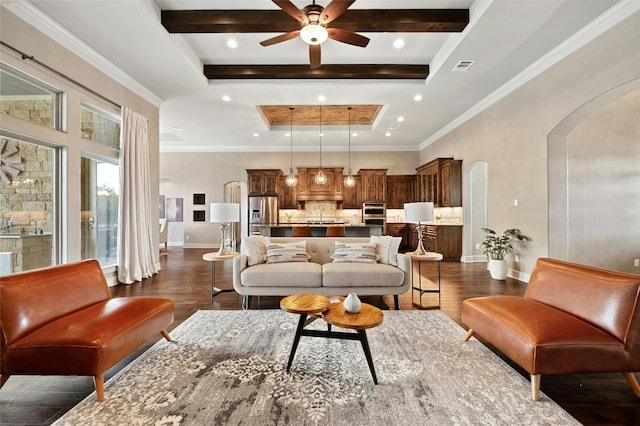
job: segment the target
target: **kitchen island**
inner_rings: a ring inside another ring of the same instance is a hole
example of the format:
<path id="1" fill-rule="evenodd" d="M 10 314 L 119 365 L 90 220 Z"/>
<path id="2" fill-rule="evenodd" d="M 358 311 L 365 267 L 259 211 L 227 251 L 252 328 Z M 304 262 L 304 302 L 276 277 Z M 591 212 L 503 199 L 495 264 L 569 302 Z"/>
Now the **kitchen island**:
<path id="1" fill-rule="evenodd" d="M 383 225 L 355 225 L 345 224 L 345 237 L 365 237 L 383 235 Z M 292 237 L 293 228 L 297 226 L 308 226 L 303 224 L 282 224 L 280 225 L 264 225 L 260 226 L 261 235 L 271 237 Z M 313 237 L 324 237 L 328 227 L 337 226 L 344 226 L 332 223 L 326 224 L 309 224 L 310 230 Z"/>

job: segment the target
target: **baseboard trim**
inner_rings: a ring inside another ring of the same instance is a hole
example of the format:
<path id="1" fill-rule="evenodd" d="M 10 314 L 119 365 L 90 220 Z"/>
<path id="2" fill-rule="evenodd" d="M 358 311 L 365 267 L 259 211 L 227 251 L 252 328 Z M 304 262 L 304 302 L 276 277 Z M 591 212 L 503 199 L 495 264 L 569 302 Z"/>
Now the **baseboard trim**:
<path id="1" fill-rule="evenodd" d="M 460 261 L 463 263 L 472 263 L 487 262 L 487 258 L 486 255 L 473 255 L 469 256 L 462 256 Z"/>

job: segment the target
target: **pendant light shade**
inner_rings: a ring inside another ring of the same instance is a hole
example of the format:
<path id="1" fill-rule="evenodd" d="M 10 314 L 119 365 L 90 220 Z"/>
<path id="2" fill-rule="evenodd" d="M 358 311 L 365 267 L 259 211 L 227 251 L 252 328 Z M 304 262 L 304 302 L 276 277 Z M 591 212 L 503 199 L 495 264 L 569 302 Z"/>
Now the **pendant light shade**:
<path id="1" fill-rule="evenodd" d="M 291 187 L 297 185 L 297 179 L 295 175 L 294 175 L 292 158 L 293 146 L 293 132 L 292 128 L 293 124 L 293 113 L 294 107 L 289 107 L 290 113 L 290 164 L 289 173 L 285 181 L 286 185 Z"/>
<path id="2" fill-rule="evenodd" d="M 355 186 L 355 179 L 352 173 L 350 158 L 350 154 L 351 150 L 350 148 L 351 136 L 351 115 L 352 107 L 348 107 L 348 174 L 344 180 L 344 186 L 351 187 Z"/>
<path id="3" fill-rule="evenodd" d="M 327 183 L 327 179 L 326 175 L 322 172 L 322 107 L 320 104 L 320 118 L 319 122 L 320 134 L 319 132 L 320 150 L 319 152 L 320 156 L 319 169 L 317 174 L 314 179 L 315 183 L 319 185 L 323 185 Z"/>

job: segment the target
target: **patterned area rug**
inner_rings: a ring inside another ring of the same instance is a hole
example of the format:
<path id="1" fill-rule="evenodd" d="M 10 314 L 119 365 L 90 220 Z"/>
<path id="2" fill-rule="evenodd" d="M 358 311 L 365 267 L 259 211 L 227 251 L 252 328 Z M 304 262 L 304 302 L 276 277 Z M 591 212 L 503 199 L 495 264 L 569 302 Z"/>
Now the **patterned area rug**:
<path id="1" fill-rule="evenodd" d="M 278 310 L 254 311 L 199 311 L 172 332 L 173 342 L 160 341 L 110 380 L 105 386 L 105 401 L 100 403 L 91 395 L 55 423 L 59 425 L 301 425 L 440 425 L 447 424 L 470 425 L 566 425 L 579 423 L 541 392 L 539 402 L 531 401 L 530 383 L 475 339 L 464 342 L 465 331 L 440 311 L 385 311 L 384 323 L 367 332 L 379 384 L 374 386 L 360 342 L 302 336 L 290 374 L 285 369 L 298 317 Z M 325 329 L 326 324 L 318 319 L 309 328 Z"/>

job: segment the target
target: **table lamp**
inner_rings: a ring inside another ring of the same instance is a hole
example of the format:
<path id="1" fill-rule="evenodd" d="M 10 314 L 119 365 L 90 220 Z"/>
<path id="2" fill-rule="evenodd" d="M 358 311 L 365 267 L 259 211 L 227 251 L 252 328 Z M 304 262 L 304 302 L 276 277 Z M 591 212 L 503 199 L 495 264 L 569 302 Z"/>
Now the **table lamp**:
<path id="1" fill-rule="evenodd" d="M 415 251 L 409 254 L 420 255 L 426 255 L 428 251 L 424 249 L 423 240 L 423 235 L 422 222 L 433 221 L 434 219 L 434 206 L 433 202 L 416 202 L 414 203 L 408 203 L 404 204 L 405 220 L 407 222 L 417 222 L 417 227 L 418 245 Z"/>
<path id="2" fill-rule="evenodd" d="M 226 255 L 230 253 L 225 246 L 225 232 L 229 222 L 239 222 L 239 204 L 235 203 L 210 203 L 210 223 L 220 223 L 221 237 L 220 248 L 216 255 Z"/>

